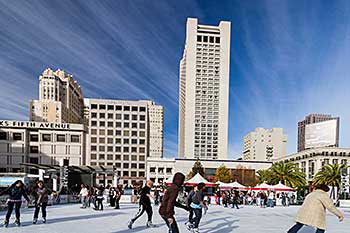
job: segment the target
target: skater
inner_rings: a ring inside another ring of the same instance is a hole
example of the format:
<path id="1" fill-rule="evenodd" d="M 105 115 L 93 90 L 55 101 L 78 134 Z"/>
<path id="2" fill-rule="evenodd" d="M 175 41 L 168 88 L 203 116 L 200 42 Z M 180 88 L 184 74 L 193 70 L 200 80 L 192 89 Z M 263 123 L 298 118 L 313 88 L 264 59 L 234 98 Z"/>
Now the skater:
<path id="1" fill-rule="evenodd" d="M 189 211 L 189 215 L 187 223 L 186 221 L 185 224 L 187 229 L 190 230 L 193 228 L 193 223 L 192 225 L 194 212 L 193 209 L 189 206 L 191 206 L 193 196 L 194 196 L 197 191 L 198 191 L 197 186 L 195 186 L 193 190 L 190 191 L 187 197 L 186 201 L 186 205 Z"/>
<path id="2" fill-rule="evenodd" d="M 204 183 L 200 183 L 197 185 L 197 189 L 191 198 L 191 202 L 190 207 L 193 212 L 195 215 L 194 219 L 193 217 L 191 224 L 192 222 L 191 232 L 198 233 L 199 231 L 199 229 L 198 229 L 200 221 L 202 217 L 202 208 L 205 209 L 207 208 L 206 204 L 204 202 L 204 193 L 205 185 Z"/>
<path id="3" fill-rule="evenodd" d="M 154 227 L 156 226 L 152 224 L 152 217 L 153 213 L 152 209 L 151 200 L 155 200 L 154 196 L 150 194 L 151 189 L 153 186 L 153 181 L 149 180 L 145 183 L 147 184 L 142 188 L 140 192 L 139 209 L 137 213 L 133 219 L 129 222 L 128 227 L 130 229 L 132 229 L 132 226 L 135 221 L 144 214 L 145 210 L 146 211 L 148 218 L 148 220 L 146 224 L 147 227 Z"/>
<path id="4" fill-rule="evenodd" d="M 235 208 L 239 209 L 238 204 L 238 194 L 235 190 L 232 195 L 233 196 L 232 199 L 232 208 L 233 208 L 237 207 Z"/>
<path id="5" fill-rule="evenodd" d="M 174 209 L 175 206 L 181 208 L 182 208 L 188 211 L 187 207 L 182 205 L 176 201 L 178 195 L 180 191 L 185 179 L 185 175 L 179 172 L 177 172 L 174 176 L 172 185 L 166 190 L 162 199 L 161 205 L 159 209 L 159 213 L 163 219 L 166 223 L 169 229 L 169 233 L 179 233 L 179 229 L 175 220 L 174 215 L 175 214 Z"/>
<path id="6" fill-rule="evenodd" d="M 33 224 L 35 224 L 37 223 L 38 215 L 41 207 L 43 223 L 46 223 L 46 208 L 48 204 L 48 195 L 52 194 L 51 193 L 51 191 L 45 187 L 44 182 L 41 180 L 40 179 L 37 183 L 37 184 L 32 193 L 33 198 L 34 196 L 34 201 L 35 207 L 33 219 Z"/>
<path id="7" fill-rule="evenodd" d="M 111 207 L 115 207 L 116 196 L 116 192 L 114 187 L 111 187 L 109 190 L 109 195 L 110 205 Z"/>
<path id="8" fill-rule="evenodd" d="M 115 205 L 115 209 L 120 209 L 120 205 L 119 203 L 121 198 L 121 194 L 122 194 L 119 188 L 117 187 L 116 186 L 115 193 L 116 191 Z"/>
<path id="9" fill-rule="evenodd" d="M 97 187 L 96 194 L 96 200 L 97 202 L 95 210 L 99 210 L 103 211 L 103 206 L 104 194 L 104 190 L 105 190 L 103 186 L 101 185 L 98 189 Z"/>
<path id="10" fill-rule="evenodd" d="M 16 182 L 11 185 L 11 186 L 0 193 L 0 196 L 5 194 L 9 194 L 9 198 L 7 202 L 8 204 L 8 208 L 4 223 L 4 227 L 8 227 L 10 217 L 14 208 L 15 208 L 16 218 L 15 224 L 20 227 L 20 210 L 22 202 L 22 196 L 25 198 L 29 205 L 30 201 L 30 200 L 27 195 L 26 192 L 23 182 L 21 180 L 17 180 Z"/>
<path id="11" fill-rule="evenodd" d="M 81 200 L 82 205 L 81 208 L 86 208 L 87 204 L 87 200 L 89 192 L 88 191 L 88 190 L 84 184 L 81 184 L 81 189 L 79 195 L 79 196 Z"/>
<path id="12" fill-rule="evenodd" d="M 343 221 L 344 217 L 342 213 L 335 207 L 332 201 L 328 195 L 329 187 L 324 184 L 316 186 L 316 190 L 309 194 L 306 198 L 298 212 L 295 218 L 296 223 L 287 233 L 296 233 L 305 225 L 312 226 L 317 228 L 316 233 L 324 233 L 326 228 L 326 208 L 335 215 L 337 216 L 340 222 Z"/>

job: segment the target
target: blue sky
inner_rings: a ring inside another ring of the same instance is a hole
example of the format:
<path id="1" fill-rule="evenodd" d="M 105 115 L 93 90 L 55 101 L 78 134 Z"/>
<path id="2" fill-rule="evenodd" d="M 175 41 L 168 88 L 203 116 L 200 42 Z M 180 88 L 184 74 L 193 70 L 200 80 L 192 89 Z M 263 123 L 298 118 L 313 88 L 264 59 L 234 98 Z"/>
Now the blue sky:
<path id="1" fill-rule="evenodd" d="M 165 157 L 177 156 L 178 94 L 178 68 L 184 45 L 186 24 L 187 17 L 199 17 L 199 23 L 217 25 L 221 19 L 232 21 L 231 42 L 229 144 L 229 158 L 237 158 L 241 153 L 243 136 L 257 127 L 282 127 L 288 135 L 288 153 L 296 152 L 297 122 L 310 113 L 328 113 L 340 117 L 340 147 L 349 147 L 350 83 L 349 75 L 350 63 L 350 1 L 319 1 L 275 0 L 214 1 L 204 0 L 196 1 L 134 0 L 130 1 L 112 0 L 98 1 L 86 0 L 16 1 L 0 0 L 0 119 L 28 120 L 28 100 L 38 98 L 38 77 L 43 70 L 48 67 L 55 69 L 60 68 L 72 73 L 81 85 L 85 97 L 124 99 L 151 99 L 165 107 Z"/>

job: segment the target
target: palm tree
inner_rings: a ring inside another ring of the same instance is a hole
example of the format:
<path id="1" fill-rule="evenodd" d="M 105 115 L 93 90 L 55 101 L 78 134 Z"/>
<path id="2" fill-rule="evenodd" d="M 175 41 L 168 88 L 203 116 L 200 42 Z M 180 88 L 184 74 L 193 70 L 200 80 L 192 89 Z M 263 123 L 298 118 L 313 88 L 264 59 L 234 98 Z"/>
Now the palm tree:
<path id="1" fill-rule="evenodd" d="M 298 168 L 296 164 L 290 162 L 288 163 L 284 163 L 280 162 L 272 165 L 270 169 L 271 173 L 270 184 L 276 184 L 280 182 L 286 185 L 294 188 L 299 187 L 305 186 L 306 184 L 305 174 Z"/>
<path id="2" fill-rule="evenodd" d="M 271 178 L 271 173 L 270 169 L 266 169 L 268 170 L 261 170 L 257 171 L 257 183 L 260 184 L 264 182 L 265 182 L 269 183 Z"/>
<path id="3" fill-rule="evenodd" d="M 335 196 L 335 192 L 334 187 L 337 187 L 338 192 L 339 192 L 341 184 L 341 169 L 349 166 L 345 164 L 329 164 L 325 166 L 318 172 L 317 172 L 313 180 L 313 185 L 316 186 L 320 184 L 325 184 L 333 187 L 332 188 L 331 195 L 333 194 L 333 198 Z"/>

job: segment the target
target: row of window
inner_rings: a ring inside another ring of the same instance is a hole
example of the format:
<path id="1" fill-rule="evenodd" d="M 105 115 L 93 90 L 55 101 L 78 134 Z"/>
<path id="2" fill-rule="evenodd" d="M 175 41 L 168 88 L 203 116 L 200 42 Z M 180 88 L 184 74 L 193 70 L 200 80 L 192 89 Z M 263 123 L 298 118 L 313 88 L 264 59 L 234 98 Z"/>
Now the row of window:
<path id="1" fill-rule="evenodd" d="M 131 159 L 131 161 L 145 161 L 145 156 L 143 155 L 134 155 L 122 154 L 124 155 L 118 154 L 114 154 L 116 155 L 110 154 L 106 154 L 108 155 L 102 154 L 97 154 L 93 153 L 90 155 L 92 160 L 96 160 L 98 158 L 104 160 L 106 159 L 111 161 L 114 160 L 121 161 L 119 160 L 128 161 Z"/>
<path id="2" fill-rule="evenodd" d="M 134 129 L 140 128 L 141 129 L 145 129 L 146 127 L 145 123 L 134 123 L 124 122 L 123 124 L 123 128 L 130 128 L 130 126 Z M 113 127 L 120 128 L 122 127 L 122 123 L 120 122 L 115 122 L 115 125 L 114 122 L 107 122 L 107 126 L 105 121 L 99 121 L 99 127 Z M 97 121 L 91 121 L 91 125 L 92 127 L 96 127 L 97 125 Z"/>
<path id="3" fill-rule="evenodd" d="M 214 43 L 218 43 L 219 45 L 220 41 L 220 37 L 208 36 L 197 35 L 197 42 Z"/>
<path id="4" fill-rule="evenodd" d="M 22 141 L 22 133 L 12 133 L 12 140 L 15 141 Z M 6 132 L 0 132 L 0 140 L 10 140 L 10 135 Z"/>
<path id="5" fill-rule="evenodd" d="M 91 104 L 91 109 L 107 110 L 118 111 L 130 111 L 130 110 L 134 112 L 146 112 L 146 107 L 131 106 L 114 105 L 96 104 Z"/>
<path id="6" fill-rule="evenodd" d="M 143 147 L 137 148 L 139 147 L 129 147 L 123 146 L 125 147 L 117 146 L 115 147 L 111 146 L 99 146 L 98 149 L 99 152 L 106 152 L 104 151 L 111 152 L 122 152 L 122 151 L 126 153 L 130 152 L 135 153 L 145 153 L 145 148 Z M 92 145 L 90 150 L 94 152 L 97 151 L 97 147 L 96 145 Z"/>
<path id="7" fill-rule="evenodd" d="M 91 118 L 94 119 L 100 117 L 98 118 L 103 118 L 114 119 L 114 115 L 113 113 L 109 113 L 106 115 L 105 113 L 101 113 L 97 114 L 96 112 L 92 112 L 91 114 Z M 144 115 L 138 115 L 132 114 L 131 117 L 132 120 L 136 120 L 144 121 L 146 120 L 146 116 Z M 124 120 L 129 120 L 130 118 L 130 114 L 123 114 L 124 116 Z M 122 119 L 122 114 L 115 114 L 115 119 Z"/>
<path id="8" fill-rule="evenodd" d="M 123 140 L 120 138 L 116 138 L 115 140 L 115 144 L 122 144 L 123 141 L 123 144 L 141 145 L 143 145 L 145 144 L 145 140 L 143 139 L 138 139 L 134 138 L 130 139 L 128 138 L 124 138 Z M 98 138 L 99 144 L 106 143 L 106 142 L 105 138 Z M 96 137 L 92 137 L 91 139 L 91 143 L 97 143 L 97 139 Z M 109 144 L 113 144 L 113 138 L 108 138 L 107 143 Z"/>

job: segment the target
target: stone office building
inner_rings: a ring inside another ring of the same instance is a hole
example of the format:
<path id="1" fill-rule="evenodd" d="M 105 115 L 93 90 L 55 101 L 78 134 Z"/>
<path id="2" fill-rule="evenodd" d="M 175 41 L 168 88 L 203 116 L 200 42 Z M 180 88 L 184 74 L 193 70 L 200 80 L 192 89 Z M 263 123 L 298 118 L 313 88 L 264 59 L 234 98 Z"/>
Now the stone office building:
<path id="1" fill-rule="evenodd" d="M 64 159 L 68 159 L 70 165 L 83 165 L 85 161 L 85 134 L 84 125 L 80 124 L 57 123 L 22 121 L 16 121 L 0 120 L 0 172 L 14 173 L 21 172 L 27 172 L 30 174 L 38 174 L 37 169 L 32 169 L 26 170 L 22 163 L 44 164 L 51 165 L 59 165 L 60 160 Z"/>

